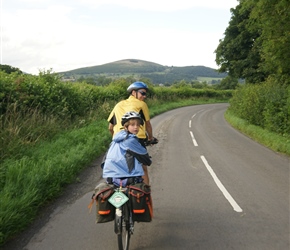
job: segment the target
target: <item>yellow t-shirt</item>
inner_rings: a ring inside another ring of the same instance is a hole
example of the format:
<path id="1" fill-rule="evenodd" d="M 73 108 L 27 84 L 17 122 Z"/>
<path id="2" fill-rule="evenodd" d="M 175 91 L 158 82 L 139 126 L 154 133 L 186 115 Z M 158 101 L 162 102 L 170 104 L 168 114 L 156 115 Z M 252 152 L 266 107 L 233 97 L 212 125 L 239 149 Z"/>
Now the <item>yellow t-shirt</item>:
<path id="1" fill-rule="evenodd" d="M 131 95 L 128 99 L 120 101 L 121 102 L 117 103 L 107 119 L 110 123 L 114 125 L 114 135 L 118 132 L 123 128 L 121 124 L 122 117 L 126 112 L 133 111 L 137 112 L 141 117 L 144 121 L 144 125 L 140 127 L 139 133 L 137 135 L 138 138 L 146 138 L 146 129 L 145 122 L 150 120 L 149 110 L 147 105 L 145 102 L 138 99 Z"/>

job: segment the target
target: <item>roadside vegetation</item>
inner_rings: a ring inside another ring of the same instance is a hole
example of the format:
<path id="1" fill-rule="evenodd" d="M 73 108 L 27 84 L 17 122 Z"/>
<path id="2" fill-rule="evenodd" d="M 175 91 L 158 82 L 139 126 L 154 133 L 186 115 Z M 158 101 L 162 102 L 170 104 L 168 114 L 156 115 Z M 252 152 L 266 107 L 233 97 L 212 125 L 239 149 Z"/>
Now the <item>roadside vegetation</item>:
<path id="1" fill-rule="evenodd" d="M 234 126 L 252 138 L 278 152 L 281 152 L 290 155 L 290 85 L 277 84 L 268 80 L 267 82 L 257 85 L 246 85 L 241 87 L 234 91 L 233 96 L 230 101 L 230 106 L 226 113 L 227 120 Z"/>
<path id="2" fill-rule="evenodd" d="M 289 12 L 290 6 L 290 2 L 285 0 L 275 0 L 271 1 L 263 0 L 249 0 L 245 1 L 240 1 L 236 7 L 231 9 L 232 16 L 228 26 L 225 31 L 224 37 L 220 42 L 216 50 L 216 62 L 219 67 L 219 73 L 227 72 L 228 76 L 221 81 L 225 83 L 227 78 L 236 79 L 244 79 L 245 84 L 238 86 L 234 92 L 230 103 L 230 107 L 226 113 L 227 119 L 236 127 L 253 138 L 277 151 L 289 154 L 290 132 L 290 59 L 289 55 L 290 47 L 286 45 L 290 43 L 290 27 L 284 24 L 290 22 L 290 17 Z"/>
<path id="3" fill-rule="evenodd" d="M 225 119 L 235 128 L 244 134 L 249 137 L 272 150 L 276 152 L 279 152 L 288 156 L 290 156 L 290 137 L 281 135 L 274 132 L 271 132 L 258 126 L 251 124 L 245 120 L 242 119 L 231 113 L 228 109 L 225 114 Z"/>

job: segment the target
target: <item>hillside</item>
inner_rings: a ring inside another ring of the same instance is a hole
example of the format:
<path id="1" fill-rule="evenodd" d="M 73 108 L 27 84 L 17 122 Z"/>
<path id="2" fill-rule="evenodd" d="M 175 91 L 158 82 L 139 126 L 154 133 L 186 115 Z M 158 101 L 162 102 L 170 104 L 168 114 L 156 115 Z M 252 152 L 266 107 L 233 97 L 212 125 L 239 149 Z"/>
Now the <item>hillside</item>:
<path id="1" fill-rule="evenodd" d="M 184 80 L 188 81 L 197 80 L 200 78 L 209 78 L 215 80 L 219 80 L 225 77 L 227 74 L 220 74 L 214 69 L 208 67 L 202 66 L 187 66 L 183 67 L 169 66 L 165 66 L 151 62 L 135 59 L 127 59 L 118 61 L 97 66 L 88 67 L 76 69 L 64 72 L 58 72 L 65 78 L 75 78 L 73 79 L 88 78 L 108 77 L 112 78 L 123 77 L 127 77 L 132 76 L 136 78 L 148 78 L 155 84 L 163 83 L 167 83 L 171 84 L 177 81 Z"/>

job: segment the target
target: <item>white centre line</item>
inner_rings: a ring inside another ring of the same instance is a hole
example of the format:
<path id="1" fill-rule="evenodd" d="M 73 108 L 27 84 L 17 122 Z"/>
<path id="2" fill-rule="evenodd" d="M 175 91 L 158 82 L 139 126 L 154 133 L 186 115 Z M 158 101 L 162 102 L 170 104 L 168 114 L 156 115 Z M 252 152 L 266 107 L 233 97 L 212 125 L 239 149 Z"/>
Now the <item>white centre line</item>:
<path id="1" fill-rule="evenodd" d="M 191 130 L 190 133 L 194 146 L 198 146 L 197 141 L 196 141 L 192 132 Z"/>
<path id="2" fill-rule="evenodd" d="M 239 205 L 236 202 L 226 189 L 218 178 L 215 173 L 211 167 L 208 163 L 205 157 L 202 154 L 201 158 L 204 164 L 209 172 L 212 176 L 215 182 L 225 197 L 229 202 L 232 206 L 234 210 L 234 211 L 238 212 L 242 212 L 243 211 Z"/>

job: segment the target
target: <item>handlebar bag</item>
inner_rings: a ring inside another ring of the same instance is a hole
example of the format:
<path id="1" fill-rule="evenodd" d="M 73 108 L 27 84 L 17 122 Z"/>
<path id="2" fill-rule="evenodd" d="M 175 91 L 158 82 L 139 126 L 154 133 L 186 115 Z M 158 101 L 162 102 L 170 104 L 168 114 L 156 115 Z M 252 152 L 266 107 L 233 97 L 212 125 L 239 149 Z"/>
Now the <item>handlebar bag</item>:
<path id="1" fill-rule="evenodd" d="M 150 186 L 145 184 L 146 183 L 137 183 L 129 186 L 129 199 L 132 212 L 132 215 L 133 221 L 140 222 L 151 222 L 153 215 L 153 210 Z"/>
<path id="2" fill-rule="evenodd" d="M 114 192 L 114 186 L 107 183 L 100 183 L 100 184 L 96 186 L 95 191 L 94 199 L 96 200 L 96 223 L 103 223 L 112 221 L 115 217 L 115 207 L 108 201 Z"/>

